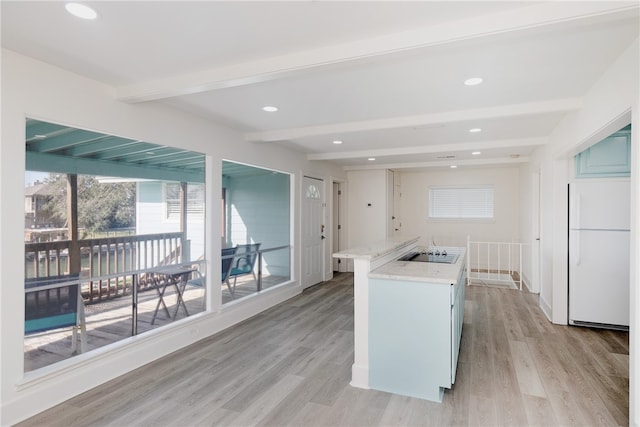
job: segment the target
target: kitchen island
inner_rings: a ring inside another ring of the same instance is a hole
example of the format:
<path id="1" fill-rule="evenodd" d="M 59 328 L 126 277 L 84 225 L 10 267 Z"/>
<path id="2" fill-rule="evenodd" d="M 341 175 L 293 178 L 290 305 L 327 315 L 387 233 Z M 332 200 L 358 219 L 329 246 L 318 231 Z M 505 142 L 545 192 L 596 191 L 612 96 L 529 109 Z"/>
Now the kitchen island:
<path id="1" fill-rule="evenodd" d="M 333 258 L 348 259 L 353 260 L 354 276 L 354 362 L 352 366 L 352 379 L 350 384 L 355 387 L 369 389 L 369 305 L 368 301 L 369 283 L 369 274 L 372 270 L 390 262 L 415 249 L 419 238 L 420 237 L 396 237 L 364 246 L 357 247 L 333 254 Z"/>
<path id="2" fill-rule="evenodd" d="M 403 255 L 424 249 L 417 246 L 418 237 L 407 238 L 396 238 L 334 254 L 334 258 L 351 258 L 354 263 L 354 360 L 351 385 L 362 388 L 372 388 L 441 402 L 444 387 L 450 387 L 455 377 L 455 368 L 462 325 L 465 273 L 465 248 L 448 248 L 450 252 L 459 254 L 454 264 L 423 262 L 397 261 Z"/>
<path id="3" fill-rule="evenodd" d="M 428 252 L 445 251 L 458 256 L 451 264 L 436 262 L 391 261 L 371 271 L 369 277 L 369 388 L 440 402 L 445 388 L 451 388 L 455 380 L 464 313 L 464 296 L 466 277 L 465 248 L 416 248 Z"/>

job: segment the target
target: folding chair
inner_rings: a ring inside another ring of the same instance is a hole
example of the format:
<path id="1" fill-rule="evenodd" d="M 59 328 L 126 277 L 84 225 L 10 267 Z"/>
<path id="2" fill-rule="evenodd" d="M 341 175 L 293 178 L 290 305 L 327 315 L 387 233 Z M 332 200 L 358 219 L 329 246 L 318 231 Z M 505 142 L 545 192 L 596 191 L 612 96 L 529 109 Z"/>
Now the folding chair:
<path id="1" fill-rule="evenodd" d="M 255 243 L 253 244 L 247 244 L 237 245 L 235 248 L 235 256 L 233 259 L 233 264 L 227 279 L 227 285 L 233 297 L 235 292 L 237 277 L 249 274 L 253 275 L 254 279 L 256 279 L 254 269 L 255 263 L 259 254 L 258 253 L 261 243 Z M 229 285 L 229 280 L 232 276 L 234 278 L 233 291 Z"/>
<path id="2" fill-rule="evenodd" d="M 24 328 L 25 336 L 40 333 L 48 333 L 65 328 L 71 328 L 73 332 L 72 341 L 72 351 L 77 352 L 77 334 L 80 330 L 81 338 L 80 352 L 87 352 L 87 344 L 84 305 L 80 292 L 80 284 L 77 275 L 64 275 L 25 279 L 25 323 Z"/>
<path id="3" fill-rule="evenodd" d="M 235 296 L 235 285 L 233 289 L 232 289 L 228 280 L 230 275 L 234 260 L 234 256 L 237 248 L 233 247 L 234 248 L 223 248 L 221 251 L 222 260 L 221 277 L 221 283 L 225 283 L 227 286 L 231 295 L 233 300 Z"/>

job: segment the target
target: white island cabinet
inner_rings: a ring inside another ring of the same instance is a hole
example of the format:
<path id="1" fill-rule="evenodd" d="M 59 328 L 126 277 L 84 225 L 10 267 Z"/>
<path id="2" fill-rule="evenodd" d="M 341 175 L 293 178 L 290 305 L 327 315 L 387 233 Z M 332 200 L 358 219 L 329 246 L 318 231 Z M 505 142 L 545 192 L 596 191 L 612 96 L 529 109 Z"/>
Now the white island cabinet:
<path id="1" fill-rule="evenodd" d="M 457 261 L 451 264 L 425 262 L 393 261 L 372 270 L 369 275 L 368 303 L 369 309 L 368 341 L 369 349 L 369 387 L 373 389 L 440 402 L 445 388 L 451 388 L 455 379 L 464 312 L 464 292 L 466 279 L 465 248 L 447 248 L 449 253 L 459 253 Z"/>

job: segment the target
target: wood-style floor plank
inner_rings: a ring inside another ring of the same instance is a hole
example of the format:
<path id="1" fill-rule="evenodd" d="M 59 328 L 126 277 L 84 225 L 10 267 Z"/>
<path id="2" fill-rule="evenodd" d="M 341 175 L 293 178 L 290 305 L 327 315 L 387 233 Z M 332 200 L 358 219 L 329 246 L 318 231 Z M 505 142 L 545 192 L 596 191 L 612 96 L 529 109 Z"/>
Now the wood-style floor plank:
<path id="1" fill-rule="evenodd" d="M 525 406 L 528 419 L 533 420 L 537 420 L 537 424 L 541 426 L 554 426 L 558 424 L 554 414 L 553 408 L 552 408 L 548 399 L 529 395 L 523 395 L 522 397 Z"/>
<path id="2" fill-rule="evenodd" d="M 628 425 L 629 391 L 628 364 L 628 334 L 624 332 L 596 330 L 550 324 L 539 308 L 537 296 L 515 290 L 482 286 L 466 287 L 465 316 L 456 380 L 452 388 L 445 391 L 443 402 L 437 403 L 378 391 L 354 388 L 349 385 L 353 358 L 353 275 L 338 273 L 333 280 L 308 289 L 300 295 L 237 325 L 67 401 L 20 424 L 26 426 L 382 426 L 554 426 Z"/>
<path id="3" fill-rule="evenodd" d="M 525 342 L 514 341 L 510 341 L 511 352 L 511 356 L 514 362 L 516 374 L 520 388 L 522 394 L 546 398 L 547 396 L 534 364 L 533 359 Z"/>

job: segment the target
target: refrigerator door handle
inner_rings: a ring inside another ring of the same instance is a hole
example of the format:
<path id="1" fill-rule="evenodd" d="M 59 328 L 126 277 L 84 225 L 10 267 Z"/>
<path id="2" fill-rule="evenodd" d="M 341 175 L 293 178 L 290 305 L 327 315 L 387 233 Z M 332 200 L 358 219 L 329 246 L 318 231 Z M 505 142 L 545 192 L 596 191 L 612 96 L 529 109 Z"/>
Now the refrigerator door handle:
<path id="1" fill-rule="evenodd" d="M 580 247 L 581 249 L 580 240 L 580 232 L 576 232 L 578 233 L 575 233 L 575 246 L 576 260 L 575 265 L 578 266 L 581 264 L 581 258 Z"/>
<path id="2" fill-rule="evenodd" d="M 575 213 L 576 211 L 575 223 L 574 227 L 577 229 L 580 229 L 581 219 L 581 197 L 579 193 L 575 193 Z"/>

